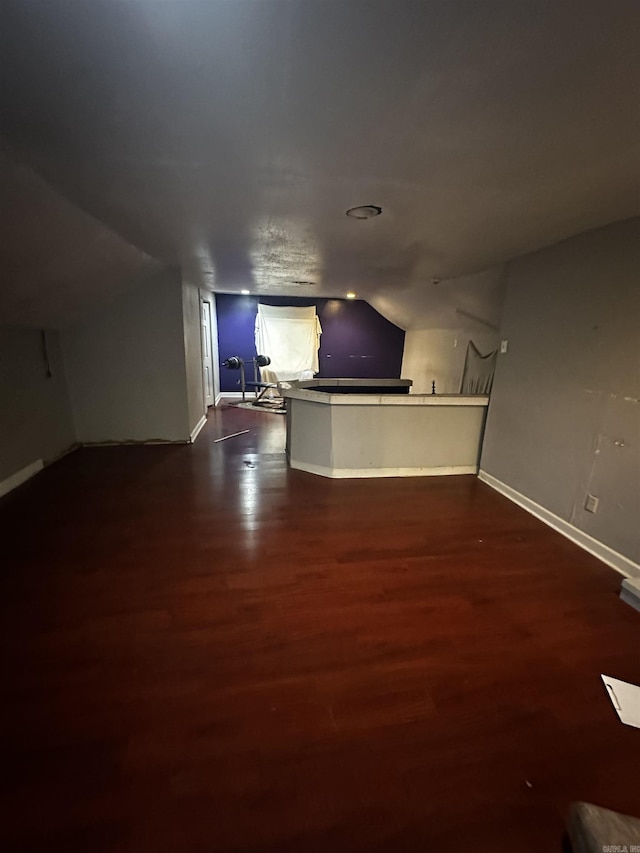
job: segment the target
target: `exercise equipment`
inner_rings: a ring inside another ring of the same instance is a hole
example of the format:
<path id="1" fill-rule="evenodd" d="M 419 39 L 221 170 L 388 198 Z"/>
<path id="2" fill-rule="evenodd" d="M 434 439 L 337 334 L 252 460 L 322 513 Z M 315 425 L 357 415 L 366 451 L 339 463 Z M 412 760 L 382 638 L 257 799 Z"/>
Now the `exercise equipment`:
<path id="1" fill-rule="evenodd" d="M 233 370 L 237 369 L 241 369 L 243 366 L 243 360 L 238 357 L 234 356 L 227 359 L 223 362 L 223 366 Z"/>
<path id="2" fill-rule="evenodd" d="M 259 401 L 269 389 L 278 387 L 275 383 L 260 382 L 258 368 L 268 366 L 271 362 L 269 356 L 258 354 L 249 361 L 253 364 L 254 372 L 254 381 L 247 381 L 245 371 L 245 361 L 242 357 L 236 356 L 232 356 L 226 359 L 222 363 L 223 366 L 231 370 L 240 370 L 240 378 L 239 382 L 241 387 L 243 403 L 246 399 L 246 391 L 247 387 L 253 388 L 255 396 L 254 405 L 260 405 Z M 259 393 L 258 389 L 262 389 Z"/>

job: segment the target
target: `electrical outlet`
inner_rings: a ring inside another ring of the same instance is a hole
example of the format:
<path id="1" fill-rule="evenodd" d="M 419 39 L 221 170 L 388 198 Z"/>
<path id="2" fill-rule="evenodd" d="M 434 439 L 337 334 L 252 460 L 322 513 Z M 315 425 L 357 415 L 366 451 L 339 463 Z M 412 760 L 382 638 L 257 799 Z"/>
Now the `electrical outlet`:
<path id="1" fill-rule="evenodd" d="M 500 352 L 503 354 L 508 352 L 508 347 L 509 341 L 507 340 L 502 340 L 500 346 Z"/>
<path id="2" fill-rule="evenodd" d="M 587 494 L 585 505 L 585 510 L 591 513 L 596 513 L 598 509 L 599 499 L 593 495 Z"/>

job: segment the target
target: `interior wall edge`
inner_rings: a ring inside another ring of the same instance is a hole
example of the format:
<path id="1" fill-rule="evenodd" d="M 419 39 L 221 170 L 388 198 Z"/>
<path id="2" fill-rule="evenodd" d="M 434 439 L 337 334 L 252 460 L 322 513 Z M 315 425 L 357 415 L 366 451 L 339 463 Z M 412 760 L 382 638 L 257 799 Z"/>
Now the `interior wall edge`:
<path id="1" fill-rule="evenodd" d="M 204 427 L 207 421 L 206 413 L 203 415 L 198 423 L 190 433 L 190 443 L 193 444 L 196 440 L 203 427 Z"/>

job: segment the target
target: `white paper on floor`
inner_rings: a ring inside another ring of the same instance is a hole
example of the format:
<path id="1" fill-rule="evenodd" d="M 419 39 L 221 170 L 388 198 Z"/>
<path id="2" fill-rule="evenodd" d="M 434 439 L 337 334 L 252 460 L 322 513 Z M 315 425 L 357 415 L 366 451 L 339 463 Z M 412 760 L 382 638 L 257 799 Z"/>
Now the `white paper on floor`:
<path id="1" fill-rule="evenodd" d="M 640 687 L 605 675 L 601 675 L 605 688 L 620 719 L 625 724 L 640 728 Z"/>

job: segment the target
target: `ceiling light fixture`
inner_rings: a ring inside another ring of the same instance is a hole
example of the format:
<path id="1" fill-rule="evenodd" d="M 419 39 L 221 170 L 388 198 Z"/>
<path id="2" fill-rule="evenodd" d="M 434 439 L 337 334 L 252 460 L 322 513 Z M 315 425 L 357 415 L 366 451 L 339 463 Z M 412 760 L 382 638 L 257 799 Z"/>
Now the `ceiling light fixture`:
<path id="1" fill-rule="evenodd" d="M 240 291 L 241 295 L 250 295 L 250 291 L 247 289 L 243 289 Z"/>
<path id="2" fill-rule="evenodd" d="M 345 214 L 350 217 L 363 220 L 375 217 L 382 213 L 382 209 L 380 206 L 372 205 L 363 205 L 348 209 Z"/>
<path id="3" fill-rule="evenodd" d="M 351 291 L 346 294 L 346 298 L 351 300 L 356 299 L 357 295 L 355 292 L 354 292 Z"/>

